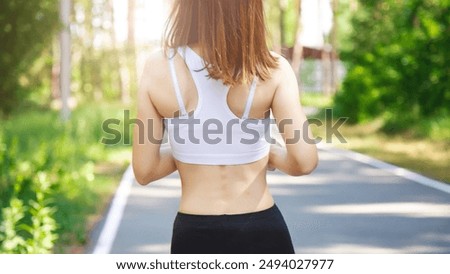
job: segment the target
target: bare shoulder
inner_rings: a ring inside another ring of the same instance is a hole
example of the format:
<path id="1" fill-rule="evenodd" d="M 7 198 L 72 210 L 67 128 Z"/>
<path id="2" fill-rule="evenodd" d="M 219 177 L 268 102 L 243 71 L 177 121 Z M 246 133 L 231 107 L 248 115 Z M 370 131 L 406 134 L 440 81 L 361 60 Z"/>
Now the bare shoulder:
<path id="1" fill-rule="evenodd" d="M 292 68 L 290 63 L 286 58 L 279 54 L 275 52 L 271 51 L 271 55 L 277 59 L 279 64 L 278 68 L 274 70 L 276 71 L 273 72 L 279 72 L 284 73 L 292 71 Z"/>
<path id="2" fill-rule="evenodd" d="M 273 70 L 272 76 L 275 82 L 280 83 L 286 80 L 287 78 L 291 77 L 295 77 L 295 74 L 290 63 L 286 58 L 279 54 L 275 52 L 271 51 L 272 56 L 273 56 L 277 59 L 279 66 Z"/>
<path id="3" fill-rule="evenodd" d="M 145 66 L 142 75 L 141 81 L 141 85 L 145 90 L 149 91 L 151 87 L 154 87 L 164 83 L 167 81 L 168 69 L 168 58 L 162 49 L 157 49 L 150 53 L 145 63 Z"/>

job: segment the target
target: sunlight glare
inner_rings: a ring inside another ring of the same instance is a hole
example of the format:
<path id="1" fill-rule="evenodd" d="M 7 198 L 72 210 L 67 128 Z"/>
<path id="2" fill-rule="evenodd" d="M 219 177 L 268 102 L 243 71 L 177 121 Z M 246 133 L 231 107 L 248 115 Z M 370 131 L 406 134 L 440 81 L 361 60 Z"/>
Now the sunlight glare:
<path id="1" fill-rule="evenodd" d="M 144 44 L 160 40 L 169 11 L 169 1 L 161 0 L 154 0 L 150 1 L 140 0 L 136 0 L 136 20 L 135 24 L 136 40 L 136 44 Z M 117 38 L 119 42 L 124 42 L 127 38 L 127 15 L 128 1 L 122 0 L 114 0 L 115 14 L 115 26 Z"/>

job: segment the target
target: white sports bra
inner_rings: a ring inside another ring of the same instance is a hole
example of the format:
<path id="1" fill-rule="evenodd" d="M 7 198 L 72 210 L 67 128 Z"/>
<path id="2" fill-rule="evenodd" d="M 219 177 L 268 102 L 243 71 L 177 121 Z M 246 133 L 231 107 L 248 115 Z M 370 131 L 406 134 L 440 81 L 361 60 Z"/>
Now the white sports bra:
<path id="1" fill-rule="evenodd" d="M 169 58 L 170 70 L 174 88 L 180 111 L 180 115 L 175 118 L 168 118 L 164 120 L 168 133 L 169 142 L 172 148 L 174 158 L 183 163 L 207 165 L 236 165 L 254 162 L 268 155 L 270 148 L 269 138 L 270 130 L 270 118 L 264 119 L 252 119 L 248 118 L 255 93 L 257 81 L 256 76 L 251 86 L 244 113 L 242 117 L 237 117 L 230 109 L 227 103 L 227 95 L 230 87 L 225 85 L 221 81 L 210 78 L 203 59 L 189 47 L 178 48 L 178 52 L 185 61 L 192 75 L 198 94 L 198 105 L 192 113 L 187 113 L 182 98 L 174 63 L 175 50 L 171 50 Z"/>

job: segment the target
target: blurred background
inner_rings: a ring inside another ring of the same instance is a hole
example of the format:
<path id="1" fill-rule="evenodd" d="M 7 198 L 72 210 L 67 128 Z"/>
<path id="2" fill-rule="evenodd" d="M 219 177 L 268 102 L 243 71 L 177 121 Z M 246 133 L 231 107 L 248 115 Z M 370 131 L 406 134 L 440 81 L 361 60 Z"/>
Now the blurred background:
<path id="1" fill-rule="evenodd" d="M 0 253 L 82 253 L 88 240 L 89 232 L 106 208 L 131 158 L 131 128 L 124 114 L 127 109 L 134 115 L 136 89 L 146 56 L 161 45 L 161 36 L 172 1 L 149 0 L 11 0 L 0 3 Z M 358 151 L 445 182 L 450 182 L 450 0 L 373 1 L 367 0 L 265 0 L 270 48 L 288 58 L 297 74 L 302 103 L 311 119 L 349 119 L 339 129 L 346 140 L 328 137 L 326 127 L 313 126 L 315 134 L 333 145 Z M 106 146 L 100 141 L 109 135 L 101 125 L 108 119 L 117 119 L 116 128 L 124 137 L 115 146 Z"/>

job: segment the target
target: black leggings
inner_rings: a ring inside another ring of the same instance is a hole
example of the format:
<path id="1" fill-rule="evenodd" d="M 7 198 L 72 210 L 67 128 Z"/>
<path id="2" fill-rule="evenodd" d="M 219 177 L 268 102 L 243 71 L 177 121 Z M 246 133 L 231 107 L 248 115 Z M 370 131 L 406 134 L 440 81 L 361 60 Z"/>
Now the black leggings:
<path id="1" fill-rule="evenodd" d="M 262 211 L 252 213 L 225 215 L 195 215 L 182 213 L 178 213 L 174 222 L 171 250 L 171 254 L 294 254 L 294 250 L 288 229 L 281 213 L 276 205 L 272 207 Z"/>

